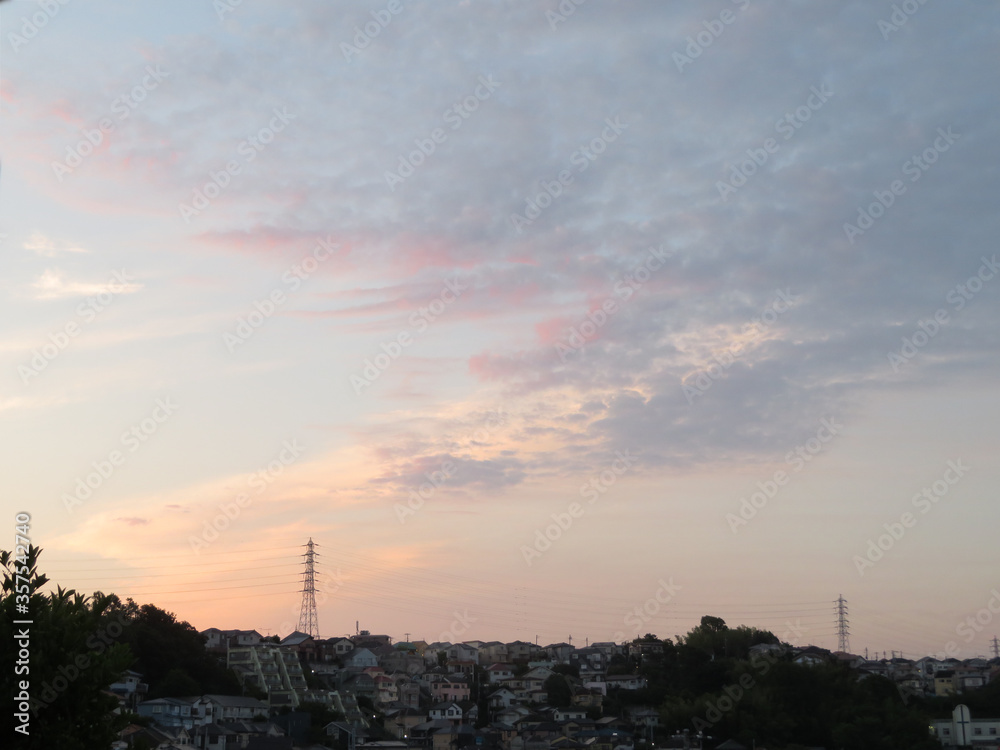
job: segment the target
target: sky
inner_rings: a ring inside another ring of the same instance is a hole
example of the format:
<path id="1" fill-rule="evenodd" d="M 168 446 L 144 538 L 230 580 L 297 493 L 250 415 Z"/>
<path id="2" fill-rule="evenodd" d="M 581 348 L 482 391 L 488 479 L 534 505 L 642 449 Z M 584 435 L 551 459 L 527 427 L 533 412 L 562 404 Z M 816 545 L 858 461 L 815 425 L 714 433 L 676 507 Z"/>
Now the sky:
<path id="1" fill-rule="evenodd" d="M 851 651 L 987 656 L 1000 629 L 1000 547 L 996 544 L 1000 349 L 998 41 L 1000 9 L 990 3 L 546 0 L 178 1 L 159 7 L 119 0 L 14 0 L 0 4 L 0 450 L 4 458 L 4 518 L 30 514 L 30 540 L 44 549 L 40 569 L 61 585 L 155 603 L 194 625 L 287 634 L 298 625 L 306 542 L 314 540 L 319 631 L 325 637 L 366 629 L 399 639 L 591 641 L 685 634 L 704 614 L 771 630 L 786 642 L 838 648 L 836 599 L 846 599 Z"/>

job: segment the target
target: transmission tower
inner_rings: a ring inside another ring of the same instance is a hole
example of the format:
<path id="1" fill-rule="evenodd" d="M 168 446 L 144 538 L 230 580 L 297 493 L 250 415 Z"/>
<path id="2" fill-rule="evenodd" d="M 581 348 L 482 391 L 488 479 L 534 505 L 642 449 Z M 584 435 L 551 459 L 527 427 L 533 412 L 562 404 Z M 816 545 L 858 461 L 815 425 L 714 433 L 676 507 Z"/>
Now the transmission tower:
<path id="1" fill-rule="evenodd" d="M 846 653 L 850 653 L 849 632 L 849 626 L 847 602 L 841 594 L 836 602 L 837 608 L 838 651 Z"/>
<path id="2" fill-rule="evenodd" d="M 995 636 L 992 641 L 992 647 L 994 658 L 1000 658 L 1000 640 Z"/>
<path id="3" fill-rule="evenodd" d="M 317 610 L 315 598 L 315 565 L 314 560 L 315 554 L 313 541 L 310 537 L 307 546 L 307 552 L 303 555 L 305 559 L 305 567 L 303 583 L 301 608 L 299 622 L 297 630 L 318 639 L 319 635 Z"/>

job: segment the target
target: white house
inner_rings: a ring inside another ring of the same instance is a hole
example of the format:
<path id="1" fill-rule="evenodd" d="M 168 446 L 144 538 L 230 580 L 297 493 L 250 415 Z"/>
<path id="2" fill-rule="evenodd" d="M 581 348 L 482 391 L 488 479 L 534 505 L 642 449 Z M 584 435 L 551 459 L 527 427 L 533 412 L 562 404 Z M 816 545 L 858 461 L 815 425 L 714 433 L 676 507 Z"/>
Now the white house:
<path id="1" fill-rule="evenodd" d="M 457 703 L 451 702 L 442 702 L 432 707 L 429 711 L 428 717 L 430 721 L 439 720 L 449 720 L 457 723 L 462 721 L 463 713 L 461 708 Z"/>
<path id="2" fill-rule="evenodd" d="M 269 713 L 269 707 L 268 703 L 252 698 L 237 696 L 213 695 L 204 695 L 194 701 L 193 708 L 205 717 L 203 723 L 213 723 L 233 721 L 251 721 L 258 716 L 268 717 Z"/>
<path id="3" fill-rule="evenodd" d="M 137 708 L 137 713 L 142 716 L 151 718 L 155 723 L 164 727 L 170 727 L 192 729 L 195 725 L 203 723 L 204 712 L 191 701 L 177 698 L 161 698 L 139 702 Z"/>
<path id="4" fill-rule="evenodd" d="M 489 682 L 494 683 L 513 678 L 514 674 L 512 666 L 507 664 L 495 663 L 487 668 Z"/>
<path id="5" fill-rule="evenodd" d="M 967 706 L 959 705 L 955 709 L 950 719 L 932 721 L 931 732 L 941 743 L 945 748 L 969 746 L 984 750 L 994 750 L 1000 747 L 1000 718 L 987 718 L 973 719 Z"/>
<path id="6" fill-rule="evenodd" d="M 345 666 L 349 668 L 362 669 L 378 666 L 378 660 L 374 653 L 365 648 L 357 648 L 345 656 L 344 661 Z"/>

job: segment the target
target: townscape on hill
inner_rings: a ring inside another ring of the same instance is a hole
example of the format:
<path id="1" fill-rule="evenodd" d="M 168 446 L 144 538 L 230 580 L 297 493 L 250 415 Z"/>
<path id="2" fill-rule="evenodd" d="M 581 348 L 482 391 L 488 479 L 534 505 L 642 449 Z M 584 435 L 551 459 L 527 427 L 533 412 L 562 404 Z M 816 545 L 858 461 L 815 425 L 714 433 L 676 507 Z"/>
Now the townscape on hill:
<path id="1" fill-rule="evenodd" d="M 681 703 L 671 712 L 669 690 L 659 699 L 669 661 L 683 668 L 677 644 L 648 635 L 628 643 L 596 642 L 579 647 L 563 642 L 541 646 L 527 641 L 401 642 L 363 630 L 352 636 L 321 639 L 296 631 L 280 640 L 252 630 L 204 630 L 205 647 L 238 675 L 245 696 L 177 696 L 143 700 L 141 675 L 131 673 L 114 689 L 151 725 L 135 731 L 161 750 L 177 749 L 330 747 L 346 750 L 461 750 L 616 750 L 641 746 L 671 748 L 716 747 L 730 750 L 741 747 L 741 729 L 732 717 L 772 668 L 850 674 L 857 683 L 870 679 L 892 687 L 902 717 L 908 705 L 934 698 L 945 701 L 979 690 L 1000 676 L 1000 659 L 874 659 L 812 647 L 790 647 L 767 633 L 748 628 L 728 629 L 720 619 L 708 617 L 679 645 L 701 650 L 712 636 L 721 636 L 721 653 L 712 653 L 704 663 L 685 665 L 709 674 L 726 661 L 726 641 L 730 639 L 735 661 L 744 660 L 750 669 L 723 686 L 717 702 L 692 700 L 686 717 Z M 973 718 L 974 747 L 998 748 L 1000 720 Z M 950 717 L 933 721 L 928 747 L 951 747 L 958 731 Z M 325 714 L 330 720 L 319 727 L 310 722 Z M 702 674 L 707 688 L 712 677 Z"/>
<path id="2" fill-rule="evenodd" d="M 351 636 L 323 638 L 297 631 L 280 638 L 249 630 L 197 629 L 158 607 L 99 592 L 90 597 L 62 588 L 41 594 L 48 579 L 37 572 L 38 549 L 30 548 L 17 568 L 32 590 L 27 606 L 15 604 L 14 557 L 0 550 L 3 579 L 0 630 L 20 619 L 18 605 L 31 612 L 30 680 L 14 681 L 17 651 L 0 649 L 1 689 L 15 698 L 16 718 L 33 748 L 68 750 L 652 750 L 667 748 L 722 750 L 939 750 L 943 748 L 1000 749 L 1000 658 L 875 658 L 781 642 L 773 633 L 706 615 L 686 634 L 664 639 L 650 633 L 630 641 L 540 644 L 524 641 L 401 642 L 362 630 Z"/>

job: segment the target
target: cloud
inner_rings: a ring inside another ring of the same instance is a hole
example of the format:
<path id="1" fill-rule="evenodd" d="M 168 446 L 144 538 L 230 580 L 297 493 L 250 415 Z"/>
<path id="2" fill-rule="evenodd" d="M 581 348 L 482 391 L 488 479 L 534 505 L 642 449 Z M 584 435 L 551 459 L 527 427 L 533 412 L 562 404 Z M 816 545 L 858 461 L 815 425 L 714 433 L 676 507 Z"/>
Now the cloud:
<path id="1" fill-rule="evenodd" d="M 57 246 L 56 242 L 45 235 L 41 233 L 35 232 L 22 244 L 25 249 L 30 250 L 43 257 L 55 257 L 61 253 L 88 253 L 89 251 L 81 247 L 65 243 L 61 243 Z"/>
<path id="2" fill-rule="evenodd" d="M 150 522 L 147 518 L 133 517 L 119 517 L 115 519 L 115 520 L 130 526 L 137 526 L 149 524 Z"/>
<path id="3" fill-rule="evenodd" d="M 68 280 L 62 272 L 52 269 L 46 269 L 39 278 L 30 285 L 34 299 L 45 300 L 92 296 L 92 295 L 129 294 L 135 293 L 143 288 L 143 284 L 133 283 L 123 283 L 118 281 L 113 277 L 110 281 L 101 283 Z"/>

